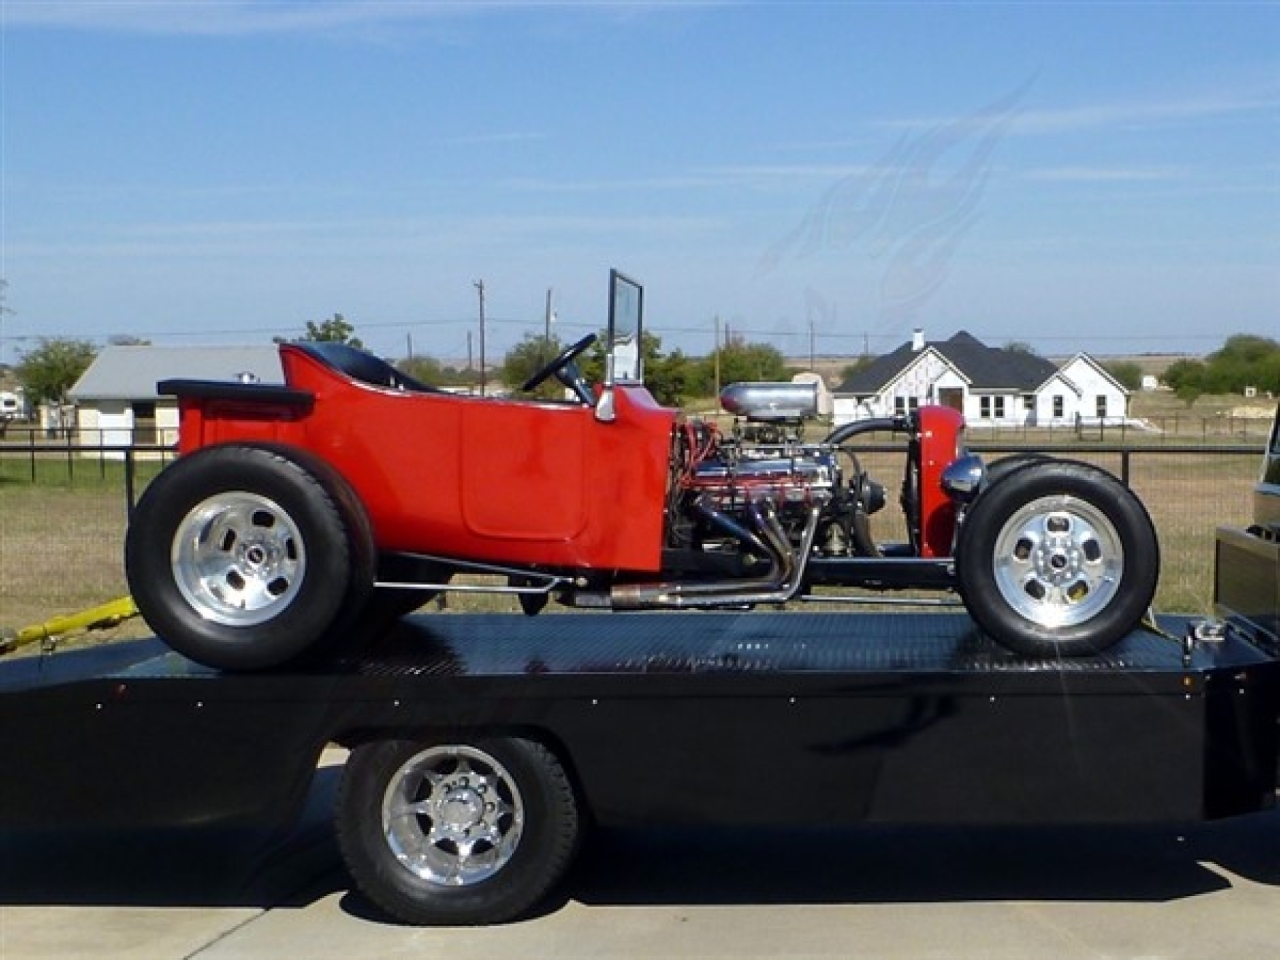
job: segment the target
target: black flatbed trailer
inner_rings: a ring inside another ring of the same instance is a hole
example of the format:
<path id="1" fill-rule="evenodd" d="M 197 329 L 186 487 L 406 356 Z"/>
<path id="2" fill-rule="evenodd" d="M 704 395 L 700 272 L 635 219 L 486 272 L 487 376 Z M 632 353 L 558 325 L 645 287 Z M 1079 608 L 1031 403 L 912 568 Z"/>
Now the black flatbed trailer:
<path id="1" fill-rule="evenodd" d="M 964 614 L 786 613 L 408 616 L 358 655 L 270 673 L 223 674 L 184 660 L 156 639 L 0 661 L 0 768 L 0 824 L 101 826 L 287 822 L 299 809 L 326 744 L 353 748 L 338 803 L 338 839 L 356 882 L 386 910 L 411 922 L 488 922 L 510 918 L 533 905 L 567 866 L 583 825 L 644 823 L 799 824 L 871 822 L 996 823 L 1189 822 L 1255 812 L 1275 803 L 1280 650 L 1229 627 L 1216 637 L 1191 639 L 1196 626 L 1189 618 L 1162 618 L 1163 634 L 1138 630 L 1102 656 L 1048 662 L 1019 658 L 982 635 Z"/>

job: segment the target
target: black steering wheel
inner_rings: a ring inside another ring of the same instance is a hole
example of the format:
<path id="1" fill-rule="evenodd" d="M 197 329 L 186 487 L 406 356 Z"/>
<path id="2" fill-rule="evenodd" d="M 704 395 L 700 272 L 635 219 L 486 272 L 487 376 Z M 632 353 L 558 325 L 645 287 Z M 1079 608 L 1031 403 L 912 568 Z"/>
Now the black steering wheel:
<path id="1" fill-rule="evenodd" d="M 528 378 L 521 386 L 521 390 L 527 392 L 534 390 L 554 374 L 567 387 L 573 390 L 584 403 L 590 405 L 593 401 L 590 390 L 573 364 L 574 360 L 597 341 L 597 334 L 591 333 L 562 350 L 557 356 Z"/>

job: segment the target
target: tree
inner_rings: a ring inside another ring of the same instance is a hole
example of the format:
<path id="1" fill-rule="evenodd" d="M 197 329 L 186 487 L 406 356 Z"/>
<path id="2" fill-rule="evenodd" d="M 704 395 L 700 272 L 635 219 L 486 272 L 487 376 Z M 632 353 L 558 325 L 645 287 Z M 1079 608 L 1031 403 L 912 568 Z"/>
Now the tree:
<path id="1" fill-rule="evenodd" d="M 17 367 L 18 378 L 25 388 L 28 401 L 33 404 L 48 402 L 64 403 L 67 392 L 87 369 L 97 355 L 97 349 L 91 342 L 65 338 L 42 338 L 35 349 L 23 355 Z"/>
<path id="2" fill-rule="evenodd" d="M 526 334 L 522 340 L 506 354 L 499 369 L 500 380 L 509 387 L 516 389 L 558 355 L 564 346 L 555 335 L 549 336 Z M 552 376 L 533 393 L 537 396 L 547 398 L 560 398 L 563 394 L 563 386 Z"/>
<path id="3" fill-rule="evenodd" d="M 661 342 L 654 336 L 655 355 L 651 359 L 646 355 L 645 377 L 646 385 L 656 400 L 664 406 L 680 406 L 686 398 L 690 385 L 694 381 L 696 373 L 696 363 L 677 349 L 665 356 L 656 351 Z M 649 335 L 645 333 L 646 348 Z"/>
<path id="4" fill-rule="evenodd" d="M 690 382 L 694 379 L 696 364 L 677 349 L 667 356 L 662 353 L 660 337 L 645 330 L 642 334 L 643 373 L 646 387 L 659 403 L 666 406 L 679 406 L 683 401 Z M 501 378 L 508 386 L 517 387 L 557 355 L 565 346 L 554 336 L 548 338 L 538 335 L 529 335 L 505 357 L 501 370 Z M 576 360 L 587 383 L 601 383 L 605 380 L 607 332 L 602 330 L 593 346 Z M 537 396 L 556 397 L 562 396 L 562 387 L 553 379 L 536 392 Z"/>
<path id="5" fill-rule="evenodd" d="M 1199 360 L 1184 359 L 1177 360 L 1167 368 L 1164 374 L 1164 380 L 1177 396 L 1190 407 L 1203 392 L 1206 371 L 1205 364 Z"/>
<path id="6" fill-rule="evenodd" d="M 360 338 L 354 336 L 355 330 L 353 325 L 347 321 L 341 313 L 335 313 L 332 318 L 316 323 L 309 320 L 306 324 L 306 331 L 301 339 L 305 341 L 337 342 L 346 344 L 359 349 L 364 349 L 364 345 Z"/>
<path id="7" fill-rule="evenodd" d="M 659 404 L 673 407 L 680 406 L 685 398 L 690 383 L 695 377 L 695 364 L 678 349 L 665 356 L 662 351 L 662 342 L 659 336 L 648 331 L 642 331 L 643 382 Z M 607 331 L 602 331 L 592 348 L 580 361 L 580 367 L 589 383 L 604 382 Z"/>
<path id="8" fill-rule="evenodd" d="M 417 380 L 430 386 L 440 386 L 446 381 L 442 364 L 435 357 L 423 356 L 415 356 L 395 362 L 396 368 Z"/>
<path id="9" fill-rule="evenodd" d="M 719 350 L 719 385 L 723 386 L 735 382 L 768 382 L 790 380 L 791 372 L 778 348 L 768 344 L 750 342 L 735 337 Z M 702 360 L 690 385 L 700 395 L 709 395 L 715 392 L 715 367 L 718 358 L 714 355 Z"/>
<path id="10" fill-rule="evenodd" d="M 395 365 L 399 370 L 421 382 L 431 386 L 474 386 L 479 382 L 478 372 L 473 370 L 460 370 L 454 367 L 444 365 L 435 357 L 419 355 L 397 361 Z"/>
<path id="11" fill-rule="evenodd" d="M 1139 364 L 1131 361 L 1114 361 L 1103 365 L 1108 373 L 1129 390 L 1138 390 L 1142 387 L 1143 372 Z"/>
<path id="12" fill-rule="evenodd" d="M 848 364 L 843 367 L 840 374 L 841 382 L 847 381 L 874 363 L 877 358 L 869 354 L 863 354 L 851 363 Z"/>
<path id="13" fill-rule="evenodd" d="M 1220 349 L 1206 357 L 1204 383 L 1207 393 L 1239 393 L 1251 386 L 1265 391 L 1280 392 L 1280 379 L 1276 378 L 1280 370 L 1280 343 L 1272 339 L 1253 335 L 1238 334 L 1228 338 Z"/>

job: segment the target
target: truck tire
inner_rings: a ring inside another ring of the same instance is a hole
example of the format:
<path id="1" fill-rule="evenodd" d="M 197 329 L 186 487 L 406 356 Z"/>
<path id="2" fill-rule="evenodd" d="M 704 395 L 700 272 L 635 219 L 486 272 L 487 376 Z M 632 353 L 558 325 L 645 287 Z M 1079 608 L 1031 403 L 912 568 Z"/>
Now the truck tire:
<path id="1" fill-rule="evenodd" d="M 296 659 L 324 637 L 344 609 L 363 602 L 372 582 L 373 550 L 367 523 L 352 515 L 358 507 L 338 476 L 310 458 L 264 447 L 228 445 L 206 448 L 180 458 L 152 481 L 135 509 L 126 538 L 125 563 L 130 590 L 144 618 L 162 639 L 184 656 L 217 669 L 241 671 L 268 669 Z"/>
<path id="2" fill-rule="evenodd" d="M 419 925 L 466 925 L 498 923 L 516 918 L 540 901 L 565 872 L 578 843 L 579 815 L 573 787 L 556 757 L 540 743 L 520 738 L 489 738 L 468 743 L 381 741 L 356 748 L 348 759 L 337 799 L 337 836 L 344 861 L 359 890 L 380 909 L 401 922 Z"/>
<path id="3" fill-rule="evenodd" d="M 1080 656 L 1101 652 L 1116 643 L 1138 625 L 1150 607 L 1159 575 L 1159 547 L 1153 524 L 1139 499 L 1113 476 L 1092 465 L 1068 461 L 1032 459 L 1001 476 L 980 494 L 964 519 L 955 559 L 959 592 L 971 616 L 990 636 L 1013 651 L 1032 657 Z"/>

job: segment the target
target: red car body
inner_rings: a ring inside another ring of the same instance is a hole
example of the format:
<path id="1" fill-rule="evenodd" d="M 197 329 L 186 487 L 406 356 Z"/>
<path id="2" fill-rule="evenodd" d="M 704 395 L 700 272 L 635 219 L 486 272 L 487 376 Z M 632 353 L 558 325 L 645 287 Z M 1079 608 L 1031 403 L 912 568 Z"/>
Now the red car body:
<path id="1" fill-rule="evenodd" d="M 678 481 L 668 468 L 672 431 L 681 414 L 658 405 L 642 385 L 615 386 L 615 419 L 601 422 L 591 408 L 578 404 L 480 397 L 371 384 L 342 372 L 305 345 L 284 344 L 279 348 L 287 388 L 274 398 L 260 386 L 238 397 L 233 384 L 223 393 L 170 381 L 165 388 L 179 395 L 181 454 L 220 444 L 265 443 L 307 451 L 333 466 L 355 490 L 373 526 L 375 543 L 383 550 L 429 553 L 471 560 L 644 573 L 659 571 L 669 484 Z M 923 407 L 919 412 L 921 529 L 920 556 L 949 557 L 955 532 L 955 506 L 942 488 L 941 475 L 963 447 L 963 417 L 948 407 Z M 751 479 L 755 487 L 788 483 L 789 476 Z"/>
<path id="2" fill-rule="evenodd" d="M 671 431 L 678 413 L 658 406 L 642 386 L 617 387 L 617 418 L 601 423 L 590 408 L 577 404 L 465 396 L 442 391 L 406 390 L 359 381 L 329 365 L 302 345 L 285 344 L 279 348 L 287 386 L 277 400 L 240 399 L 232 392 L 212 396 L 172 383 L 180 405 L 179 453 L 227 443 L 265 443 L 309 451 L 334 467 L 355 490 L 373 526 L 376 544 L 384 550 L 428 552 L 470 559 L 598 569 L 657 570 L 659 561 Z"/>

